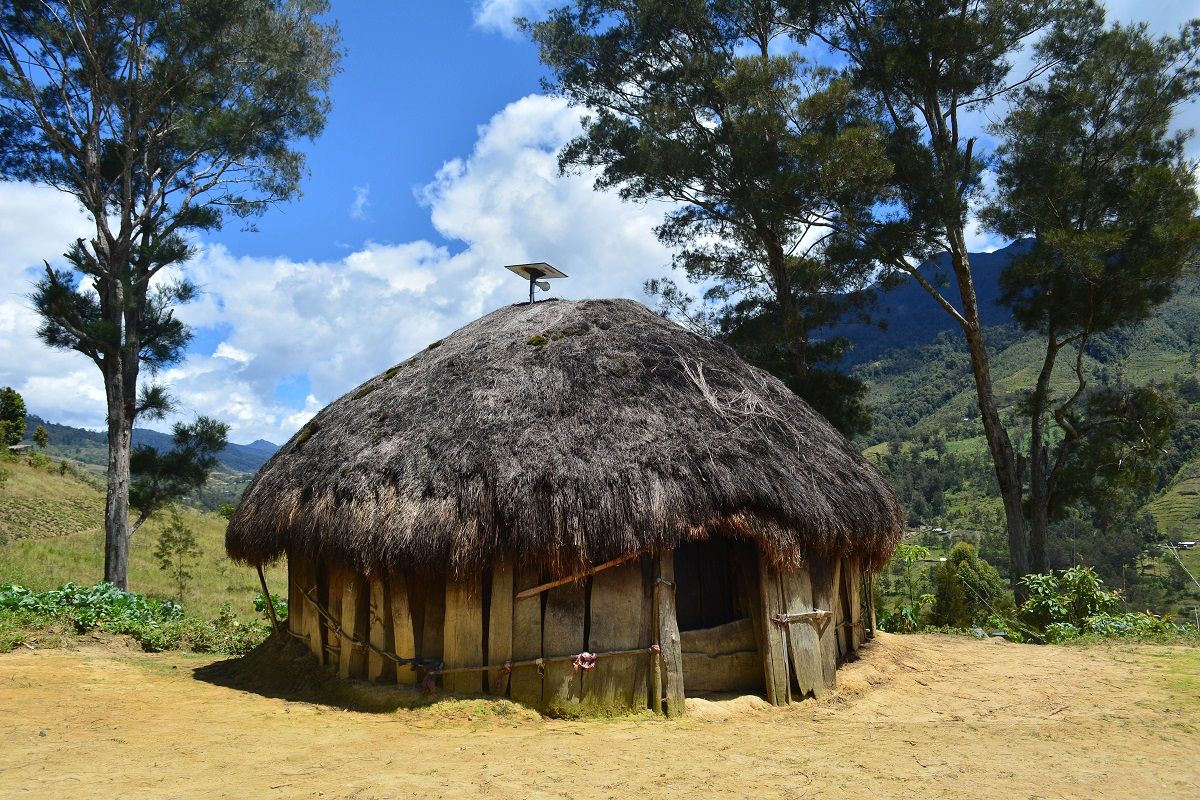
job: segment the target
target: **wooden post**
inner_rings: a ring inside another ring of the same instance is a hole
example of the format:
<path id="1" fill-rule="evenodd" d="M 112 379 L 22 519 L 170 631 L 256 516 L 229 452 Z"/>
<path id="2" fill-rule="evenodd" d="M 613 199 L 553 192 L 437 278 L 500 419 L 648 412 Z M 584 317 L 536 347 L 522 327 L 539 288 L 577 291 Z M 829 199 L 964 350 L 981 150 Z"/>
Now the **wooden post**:
<path id="1" fill-rule="evenodd" d="M 643 573 L 640 561 L 633 560 L 595 574 L 592 578 L 590 601 L 590 631 L 586 649 L 595 652 L 647 648 L 645 617 L 648 610 L 643 587 Z M 598 659 L 596 666 L 583 675 L 583 694 L 586 704 L 597 708 L 618 710 L 643 709 L 647 707 L 648 658 L 640 654 Z"/>
<path id="2" fill-rule="evenodd" d="M 445 601 L 443 659 L 446 667 L 483 666 L 483 625 L 482 576 L 476 571 L 456 579 L 447 575 Z M 484 677 L 483 670 L 448 674 L 443 676 L 443 686 L 446 691 L 465 694 L 477 694 L 481 692 Z"/>
<path id="3" fill-rule="evenodd" d="M 357 576 L 347 572 L 343 581 L 343 588 L 340 621 L 342 629 L 348 634 L 357 635 L 358 603 L 364 598 L 359 597 L 359 581 Z M 339 676 L 344 679 L 352 676 L 361 677 L 365 671 L 365 659 L 352 642 L 343 639 L 339 653 Z"/>
<path id="4" fill-rule="evenodd" d="M 823 685 L 826 690 L 836 686 L 837 648 L 835 621 L 837 614 L 833 578 L 833 565 L 829 557 L 821 556 L 812 556 L 809 563 L 814 606 L 818 609 L 829 611 L 830 615 L 816 627 L 820 645 Z"/>
<path id="5" fill-rule="evenodd" d="M 489 613 L 487 660 L 490 665 L 500 665 L 513 657 L 513 610 L 514 578 L 512 561 L 508 558 L 500 558 L 493 566 Z M 508 693 L 508 674 L 501 670 L 492 670 L 487 673 L 485 691 L 502 696 Z"/>
<path id="6" fill-rule="evenodd" d="M 402 571 L 389 575 L 388 585 L 390 597 L 390 614 L 392 623 L 394 652 L 398 656 L 406 658 L 416 657 L 416 643 L 406 577 Z M 418 682 L 418 673 L 412 666 L 396 665 L 396 679 L 398 684 L 413 685 Z"/>
<path id="7" fill-rule="evenodd" d="M 586 649 L 585 628 L 586 584 L 565 584 L 546 592 L 546 604 L 543 622 L 543 655 L 548 656 L 562 656 L 578 654 Z M 570 661 L 557 661 L 545 664 L 543 682 L 543 706 L 552 712 L 560 712 L 577 706 L 582 698 L 582 676 Z"/>
<path id="8" fill-rule="evenodd" d="M 512 653 L 514 661 L 542 658 L 542 594 L 523 599 L 513 601 L 513 630 Z M 514 668 L 510 678 L 510 696 L 513 701 L 536 707 L 542 704 L 542 678 L 537 666 L 522 666 Z M 525 562 L 518 562 L 514 569 L 514 588 L 518 590 L 527 589 L 537 585 L 541 577 L 538 569 Z"/>
<path id="9" fill-rule="evenodd" d="M 765 646 L 762 652 L 767 700 L 774 705 L 784 705 L 790 702 L 790 691 L 787 650 L 788 644 L 787 626 L 779 624 L 772 619 L 776 614 L 786 613 L 779 573 L 760 550 L 759 563 L 759 581 Z"/>
<path id="10" fill-rule="evenodd" d="M 792 622 L 785 626 L 788 639 L 788 650 L 793 681 L 800 697 L 824 693 L 824 680 L 819 637 L 813 625 L 807 622 Z M 805 563 L 795 570 L 781 573 L 782 594 L 786 613 L 796 614 L 814 611 L 809 565 Z"/>
<path id="11" fill-rule="evenodd" d="M 661 651 L 662 677 L 665 681 L 666 713 L 667 717 L 679 717 L 685 713 L 685 690 L 681 648 L 675 600 L 674 553 L 670 550 L 655 554 L 653 575 L 655 582 L 654 591 L 656 615 L 656 630 Z"/>
<path id="12" fill-rule="evenodd" d="M 389 607 L 387 586 L 382 578 L 377 577 L 370 580 L 370 598 L 369 641 L 374 647 L 384 651 L 392 651 L 390 637 L 392 626 Z M 368 654 L 368 679 L 374 682 L 395 682 L 396 672 L 394 662 L 373 651 Z"/>

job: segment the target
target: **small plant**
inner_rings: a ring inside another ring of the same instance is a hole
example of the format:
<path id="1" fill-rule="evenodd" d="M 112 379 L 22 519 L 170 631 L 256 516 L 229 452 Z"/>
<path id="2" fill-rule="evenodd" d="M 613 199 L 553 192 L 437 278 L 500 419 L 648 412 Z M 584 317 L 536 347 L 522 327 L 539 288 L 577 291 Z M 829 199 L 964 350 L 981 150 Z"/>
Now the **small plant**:
<path id="1" fill-rule="evenodd" d="M 286 621 L 288 615 L 288 603 L 286 599 L 272 592 L 271 599 L 276 615 L 280 622 Z M 256 595 L 254 602 L 254 609 L 266 620 L 270 621 L 270 615 L 264 595 L 261 592 Z"/>
<path id="2" fill-rule="evenodd" d="M 224 503 L 219 506 L 217 513 L 228 521 L 232 516 L 235 510 L 235 506 L 231 503 Z"/>
<path id="3" fill-rule="evenodd" d="M 177 508 L 172 508 L 170 522 L 159 535 L 153 554 L 159 563 L 159 568 L 170 575 L 175 582 L 177 591 L 176 598 L 179 602 L 183 603 L 187 588 L 193 576 L 191 570 L 201 554 L 195 534 L 185 523 Z"/>
<path id="4" fill-rule="evenodd" d="M 42 425 L 37 425 L 33 434 L 33 440 L 39 449 L 44 450 L 49 446 L 49 435 L 47 429 Z"/>

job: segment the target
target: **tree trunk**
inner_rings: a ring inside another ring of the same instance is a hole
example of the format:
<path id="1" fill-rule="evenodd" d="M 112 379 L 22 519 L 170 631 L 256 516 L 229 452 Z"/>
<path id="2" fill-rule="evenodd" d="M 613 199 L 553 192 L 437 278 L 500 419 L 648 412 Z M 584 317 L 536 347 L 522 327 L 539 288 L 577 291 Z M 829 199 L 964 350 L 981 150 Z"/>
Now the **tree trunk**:
<path id="1" fill-rule="evenodd" d="M 998 482 L 1004 507 L 1009 548 L 1012 586 L 1019 602 L 1024 598 L 1018 580 L 1029 572 L 1029 555 L 1027 534 L 1022 503 L 1023 490 L 1020 472 L 1009 436 L 1000 418 L 990 372 L 990 362 L 983 335 L 967 251 L 960 229 L 950 231 L 952 244 L 951 257 L 958 282 L 966 321 L 964 332 L 970 355 L 977 392 L 977 399 L 985 434 Z"/>
<path id="2" fill-rule="evenodd" d="M 119 367 L 105 375 L 108 421 L 108 460 L 105 517 L 105 557 L 104 580 L 124 590 L 128 590 L 128 578 L 130 545 L 129 524 L 129 503 L 130 461 L 133 415 L 127 413 L 126 394 L 123 377 Z"/>

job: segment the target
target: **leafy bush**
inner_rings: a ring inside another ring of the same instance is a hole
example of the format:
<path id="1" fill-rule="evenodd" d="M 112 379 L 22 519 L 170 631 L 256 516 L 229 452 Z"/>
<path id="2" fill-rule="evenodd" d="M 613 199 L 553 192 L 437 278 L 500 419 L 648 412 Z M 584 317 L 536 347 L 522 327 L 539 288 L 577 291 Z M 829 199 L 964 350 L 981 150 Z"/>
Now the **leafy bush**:
<path id="1" fill-rule="evenodd" d="M 271 599 L 278 619 L 282 622 L 288 618 L 288 600 L 272 592 Z M 261 592 L 256 595 L 254 602 L 254 609 L 262 615 L 269 621 L 270 617 L 265 597 Z"/>
<path id="2" fill-rule="evenodd" d="M 79 634 L 95 629 L 114 634 L 131 636 L 147 650 L 187 649 L 196 652 L 243 654 L 261 643 L 270 633 L 270 626 L 258 620 L 242 621 L 237 618 L 229 604 L 225 604 L 215 619 L 207 620 L 185 616 L 180 605 L 171 601 L 161 601 L 121 590 L 112 584 L 102 583 L 86 588 L 67 583 L 57 589 L 40 593 L 12 584 L 0 584 L 0 622 L 5 634 L 0 639 L 0 652 L 9 650 L 23 641 L 20 629 L 52 627 L 55 623 L 66 623 Z"/>
<path id="3" fill-rule="evenodd" d="M 932 572 L 934 599 L 931 611 L 932 625 L 964 628 L 979 624 L 998 609 L 1012 606 L 1003 582 L 996 568 L 978 557 L 974 546 L 967 542 L 958 542 L 950 551 L 946 560 L 938 565 Z"/>
<path id="4" fill-rule="evenodd" d="M 1023 632 L 1048 643 L 1059 643 L 1087 636 L 1104 637 L 1145 637 L 1171 635 L 1191 632 L 1190 626 L 1176 624 L 1170 618 L 1147 613 L 1115 613 L 1120 604 L 1120 592 L 1106 590 L 1102 581 L 1089 567 L 1076 567 L 1057 573 L 1027 575 L 1021 580 L 1030 597 L 1021 607 L 1018 616 L 1021 624 L 1015 625 L 1016 639 Z"/>

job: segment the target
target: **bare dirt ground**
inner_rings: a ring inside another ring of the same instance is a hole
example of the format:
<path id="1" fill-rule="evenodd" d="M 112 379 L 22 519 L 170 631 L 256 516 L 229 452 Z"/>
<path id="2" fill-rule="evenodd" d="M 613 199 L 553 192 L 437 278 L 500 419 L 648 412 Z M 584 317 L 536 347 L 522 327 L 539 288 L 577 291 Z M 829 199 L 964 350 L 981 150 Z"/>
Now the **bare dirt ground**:
<path id="1" fill-rule="evenodd" d="M 111 645 L 70 650 L 22 651 L 0 656 L 0 796 L 51 798 L 291 798 L 486 797 L 577 798 L 744 797 L 767 798 L 1193 798 L 1200 797 L 1200 650 L 1177 647 L 1130 645 L 1078 648 L 1039 647 L 938 636 L 881 636 L 839 674 L 840 690 L 824 700 L 776 710 L 751 697 L 717 703 L 689 699 L 689 718 L 674 723 L 643 718 L 576 722 L 544 719 L 510 705 L 458 700 L 419 709 L 370 713 L 235 688 L 208 659 L 176 654 L 151 656 Z"/>

